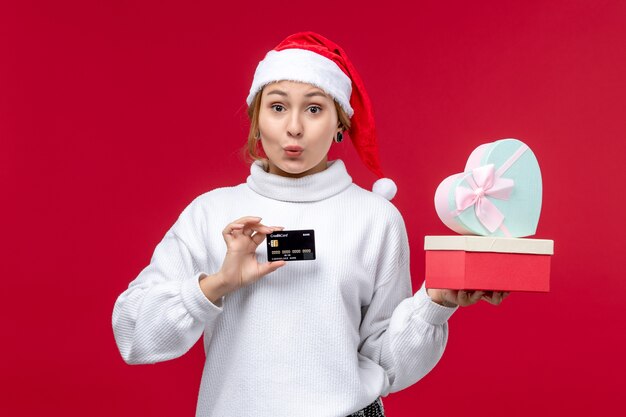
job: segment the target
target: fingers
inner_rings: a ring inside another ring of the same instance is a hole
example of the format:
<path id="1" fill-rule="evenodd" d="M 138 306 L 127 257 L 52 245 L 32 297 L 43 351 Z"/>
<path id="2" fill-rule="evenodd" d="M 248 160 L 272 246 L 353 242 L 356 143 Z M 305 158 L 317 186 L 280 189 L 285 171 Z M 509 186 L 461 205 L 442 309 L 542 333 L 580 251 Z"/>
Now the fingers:
<path id="1" fill-rule="evenodd" d="M 449 291 L 445 293 L 448 301 L 454 302 L 460 306 L 468 306 L 476 303 L 482 299 L 493 305 L 499 305 L 511 292 L 491 291 L 485 291 L 459 290 L 457 291 Z"/>
<path id="2" fill-rule="evenodd" d="M 474 291 L 474 292 L 470 297 L 471 304 L 475 304 L 476 303 L 481 299 L 484 294 L 484 291 Z"/>
<path id="3" fill-rule="evenodd" d="M 260 223 L 257 225 L 252 225 L 248 228 L 244 228 L 243 234 L 249 237 L 252 237 L 254 232 L 257 234 L 261 233 L 265 235 L 271 233 L 272 233 L 277 230 L 282 230 L 283 228 L 282 227 L 272 226 L 266 226 Z"/>
<path id="4" fill-rule="evenodd" d="M 236 220 L 226 226 L 222 232 L 223 236 L 226 237 L 236 232 L 236 231 L 240 231 L 247 225 L 255 224 L 260 222 L 261 218 L 252 216 L 247 216 Z"/>
<path id="5" fill-rule="evenodd" d="M 285 265 L 286 265 L 287 261 L 279 261 L 269 262 L 262 264 L 259 265 L 259 271 L 262 276 L 270 273 Z"/>
<path id="6" fill-rule="evenodd" d="M 484 296 L 485 292 L 483 291 L 459 290 L 457 296 L 456 304 L 463 307 L 472 305 L 476 303 Z"/>
<path id="7" fill-rule="evenodd" d="M 490 296 L 485 295 L 483 298 L 484 300 L 493 305 L 497 305 L 501 304 L 504 299 L 511 293 L 509 292 L 505 292 L 493 291 L 492 295 Z"/>
<path id="8" fill-rule="evenodd" d="M 281 226 L 266 226 L 268 231 L 257 231 L 252 237 L 252 241 L 253 241 L 255 245 L 259 246 L 264 239 L 265 241 L 265 237 L 271 233 L 277 232 L 281 230 L 284 230 L 285 228 Z"/>
<path id="9" fill-rule="evenodd" d="M 257 246 L 265 239 L 267 234 L 270 234 L 276 231 L 284 230 L 284 227 L 278 226 L 271 226 L 273 227 L 269 227 L 268 226 L 269 232 L 265 232 L 257 231 L 252 237 L 252 239 Z"/>
<path id="10" fill-rule="evenodd" d="M 224 236 L 232 234 L 235 230 L 241 230 L 244 226 L 244 224 L 238 223 L 231 223 L 229 224 L 228 224 L 222 232 L 222 233 Z"/>
<path id="11" fill-rule="evenodd" d="M 502 302 L 503 296 L 502 297 L 502 292 L 494 292 L 493 301 L 494 301 L 494 305 L 498 305 Z"/>
<path id="12" fill-rule="evenodd" d="M 264 236 L 277 230 L 282 230 L 285 228 L 273 226 L 272 227 L 266 226 L 260 223 L 261 217 L 247 216 L 236 220 L 226 226 L 222 232 L 224 239 L 228 242 L 237 237 L 242 236 L 252 237 L 257 246 L 266 237 Z M 257 238 L 253 237 L 260 233 L 262 235 Z"/>
<path id="13" fill-rule="evenodd" d="M 456 304 L 463 307 L 468 306 L 474 304 L 484 295 L 484 291 L 480 291 L 458 290 Z"/>

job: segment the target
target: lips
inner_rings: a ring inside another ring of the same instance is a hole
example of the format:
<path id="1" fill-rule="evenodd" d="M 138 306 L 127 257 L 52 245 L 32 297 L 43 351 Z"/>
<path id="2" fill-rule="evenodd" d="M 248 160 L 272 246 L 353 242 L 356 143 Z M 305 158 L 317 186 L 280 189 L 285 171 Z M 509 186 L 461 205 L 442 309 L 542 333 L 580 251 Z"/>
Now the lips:
<path id="1" fill-rule="evenodd" d="M 290 157 L 299 157 L 302 152 L 303 150 L 304 149 L 298 146 L 288 146 L 284 148 L 285 154 Z"/>

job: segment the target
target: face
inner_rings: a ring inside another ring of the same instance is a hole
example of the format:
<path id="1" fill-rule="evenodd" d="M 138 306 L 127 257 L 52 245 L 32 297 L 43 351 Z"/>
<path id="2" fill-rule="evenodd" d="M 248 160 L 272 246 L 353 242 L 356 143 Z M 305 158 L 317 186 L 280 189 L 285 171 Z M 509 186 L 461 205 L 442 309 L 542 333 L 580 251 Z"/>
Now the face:
<path id="1" fill-rule="evenodd" d="M 281 81 L 266 85 L 262 92 L 258 125 L 262 144 L 269 161 L 269 172 L 286 177 L 300 177 L 320 172 L 326 169 L 328 151 L 337 132 L 341 131 L 333 99 L 322 90 L 310 84 L 288 81 Z"/>

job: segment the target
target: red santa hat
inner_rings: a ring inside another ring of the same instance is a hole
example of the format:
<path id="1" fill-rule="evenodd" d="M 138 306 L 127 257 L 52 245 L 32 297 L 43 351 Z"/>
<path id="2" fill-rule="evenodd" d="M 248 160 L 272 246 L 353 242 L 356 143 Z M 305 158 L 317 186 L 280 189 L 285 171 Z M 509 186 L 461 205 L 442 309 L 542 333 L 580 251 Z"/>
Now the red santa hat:
<path id="1" fill-rule="evenodd" d="M 344 51 L 339 45 L 314 32 L 300 32 L 289 36 L 267 53 L 262 61 L 258 64 L 247 100 L 248 107 L 258 92 L 266 85 L 272 82 L 287 80 L 309 83 L 320 88 L 335 99 L 351 119 L 349 135 L 362 161 L 379 179 L 374 184 L 372 191 L 390 200 L 396 195 L 397 187 L 392 180 L 384 177 L 380 164 L 376 132 L 371 102 L 359 75 Z"/>

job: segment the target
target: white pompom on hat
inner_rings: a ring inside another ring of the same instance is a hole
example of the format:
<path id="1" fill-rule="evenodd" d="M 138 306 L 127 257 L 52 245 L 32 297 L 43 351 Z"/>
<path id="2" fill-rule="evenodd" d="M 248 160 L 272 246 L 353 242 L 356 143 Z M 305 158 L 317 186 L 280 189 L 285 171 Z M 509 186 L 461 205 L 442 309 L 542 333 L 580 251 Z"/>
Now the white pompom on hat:
<path id="1" fill-rule="evenodd" d="M 258 92 L 266 85 L 272 82 L 287 80 L 309 83 L 320 88 L 335 99 L 351 119 L 351 126 L 348 133 L 362 162 L 379 178 L 375 183 L 372 191 L 390 200 L 396 195 L 397 187 L 392 180 L 384 177 L 380 164 L 376 132 L 371 102 L 359 75 L 344 51 L 339 45 L 314 32 L 299 32 L 287 37 L 272 50 L 267 53 L 256 69 L 252 85 L 246 101 L 249 106 Z"/>

